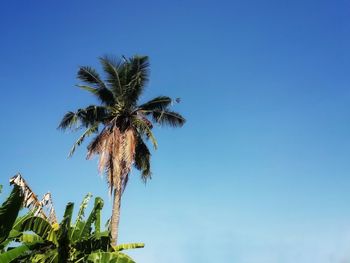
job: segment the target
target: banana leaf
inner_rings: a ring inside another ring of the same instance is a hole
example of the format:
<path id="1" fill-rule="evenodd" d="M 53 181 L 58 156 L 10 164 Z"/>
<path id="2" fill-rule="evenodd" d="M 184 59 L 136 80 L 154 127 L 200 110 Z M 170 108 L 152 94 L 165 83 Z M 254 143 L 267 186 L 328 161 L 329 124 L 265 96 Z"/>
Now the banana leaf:
<path id="1" fill-rule="evenodd" d="M 93 253 L 89 255 L 88 260 L 89 263 L 136 263 L 130 257 L 122 253 L 114 252 L 96 252 L 98 253 Z"/>
<path id="2" fill-rule="evenodd" d="M 104 203 L 102 199 L 103 198 L 97 197 L 96 196 L 94 206 L 86 222 L 83 223 L 80 227 L 79 231 L 77 235 L 74 235 L 75 239 L 72 241 L 81 240 L 88 237 L 91 233 L 92 227 L 92 225 L 97 219 L 100 223 L 100 219 L 96 217 L 100 216 L 99 210 L 100 211 L 101 211 L 103 207 Z"/>
<path id="3" fill-rule="evenodd" d="M 7 251 L 1 254 L 0 255 L 0 263 L 8 263 L 17 258 L 23 255 L 26 251 L 30 250 L 30 248 L 29 247 L 25 245 L 23 245 L 10 249 Z"/>
<path id="4" fill-rule="evenodd" d="M 127 244 L 121 244 L 113 247 L 114 250 L 116 251 L 120 251 L 129 249 L 144 248 L 145 244 L 143 243 L 131 243 Z"/>
<path id="5" fill-rule="evenodd" d="M 72 240 L 76 240 L 76 237 L 77 235 L 83 227 L 83 219 L 85 214 L 85 210 L 87 206 L 90 199 L 91 199 L 92 195 L 91 193 L 88 193 L 84 198 L 80 206 L 79 212 L 78 213 L 77 218 L 73 227 L 70 238 Z"/>
<path id="6" fill-rule="evenodd" d="M 22 232 L 27 231 L 32 231 L 42 238 L 44 241 L 45 239 L 54 243 L 57 244 L 57 237 L 56 232 L 49 222 L 46 220 L 42 218 L 35 216 L 31 216 L 23 221 L 20 227 L 20 231 Z"/>
<path id="7" fill-rule="evenodd" d="M 15 185 L 10 195 L 0 208 L 0 244 L 6 240 L 9 235 L 12 228 L 15 222 L 22 205 L 24 196 L 23 195 L 21 191 L 20 187 L 19 187 Z"/>

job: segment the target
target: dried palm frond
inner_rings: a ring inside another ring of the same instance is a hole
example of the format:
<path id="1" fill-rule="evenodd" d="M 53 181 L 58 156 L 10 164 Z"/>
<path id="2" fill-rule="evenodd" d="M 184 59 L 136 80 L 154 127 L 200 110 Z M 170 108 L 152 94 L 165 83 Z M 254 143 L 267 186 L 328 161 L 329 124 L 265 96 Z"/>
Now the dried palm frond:
<path id="1" fill-rule="evenodd" d="M 100 173 L 105 173 L 111 195 L 114 188 L 118 191 L 123 192 L 128 181 L 128 177 L 134 160 L 136 144 L 135 130 L 130 128 L 122 132 L 116 127 L 112 129 L 106 128 L 92 141 L 88 147 L 88 151 L 87 158 L 89 159 L 95 155 L 99 155 L 98 169 Z"/>

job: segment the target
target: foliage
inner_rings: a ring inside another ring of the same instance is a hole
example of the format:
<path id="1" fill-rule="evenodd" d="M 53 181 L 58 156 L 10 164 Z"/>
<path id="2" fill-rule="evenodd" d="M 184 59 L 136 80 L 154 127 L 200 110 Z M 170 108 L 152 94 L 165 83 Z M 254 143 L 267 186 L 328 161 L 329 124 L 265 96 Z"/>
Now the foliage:
<path id="1" fill-rule="evenodd" d="M 7 238 L 17 217 L 22 205 L 24 198 L 20 188 L 16 185 L 7 199 L 2 205 L 0 208 L 0 223 L 1 221 L 0 228 L 0 249 L 1 247 L 1 243 L 3 243 Z"/>
<path id="2" fill-rule="evenodd" d="M 23 197 L 18 187 L 15 185 L 13 191 L 0 209 L 0 218 L 3 219 L 6 215 L 12 220 L 1 220 L 0 226 L 2 230 L 2 250 L 0 256 L 0 263 L 4 263 L 15 262 L 20 263 L 25 262 L 44 263 L 49 262 L 56 263 L 79 262 L 107 262 L 130 263 L 134 262 L 131 258 L 120 252 L 124 248 L 128 249 L 144 247 L 143 243 L 137 244 L 124 244 L 114 248 L 111 244 L 111 239 L 108 231 L 100 232 L 100 217 L 103 206 L 103 201 L 100 197 L 95 198 L 94 207 L 85 221 L 84 214 L 88 202 L 92 195 L 88 194 L 84 199 L 80 207 L 77 218 L 74 224 L 71 224 L 74 205 L 73 203 L 68 203 L 65 210 L 63 218 L 60 224 L 52 224 L 46 219 L 34 215 L 31 212 L 23 216 L 17 218 L 20 207 L 21 201 L 23 202 Z M 13 247 L 10 247 L 14 242 L 18 244 Z"/>

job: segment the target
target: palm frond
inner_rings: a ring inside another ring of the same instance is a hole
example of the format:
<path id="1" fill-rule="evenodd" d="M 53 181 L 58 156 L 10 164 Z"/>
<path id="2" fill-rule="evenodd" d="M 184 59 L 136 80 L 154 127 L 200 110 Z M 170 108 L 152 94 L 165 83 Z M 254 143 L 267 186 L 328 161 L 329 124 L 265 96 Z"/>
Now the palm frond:
<path id="1" fill-rule="evenodd" d="M 116 98 L 120 97 L 123 93 L 123 86 L 120 79 L 119 72 L 118 72 L 122 64 L 122 62 L 115 58 L 110 56 L 103 56 L 105 57 L 100 57 L 100 62 L 102 65 L 103 69 L 107 76 L 106 82 L 109 84 L 110 89 L 113 93 Z"/>
<path id="2" fill-rule="evenodd" d="M 89 126 L 93 126 L 104 122 L 108 116 L 108 111 L 106 107 L 102 106 L 91 105 L 84 109 L 79 109 L 75 112 L 71 112 L 71 111 L 65 114 L 61 122 L 58 127 L 60 129 L 78 129 L 82 127 L 84 127 L 88 128 Z"/>
<path id="3" fill-rule="evenodd" d="M 132 120 L 132 124 L 137 131 L 141 136 L 146 136 L 147 139 L 150 139 L 155 149 L 157 149 L 158 145 L 158 144 L 155 137 L 154 136 L 149 124 L 149 122 L 145 117 L 144 119 L 140 118 L 133 118 Z"/>
<path id="4" fill-rule="evenodd" d="M 164 110 L 172 103 L 172 99 L 170 97 L 164 96 L 159 96 L 143 104 L 138 107 L 139 110 L 146 111 L 146 113 L 150 111 L 157 110 Z"/>
<path id="5" fill-rule="evenodd" d="M 72 128 L 77 125 L 78 121 L 77 115 L 73 112 L 70 111 L 66 113 L 62 119 L 58 127 L 60 129 L 64 130 L 70 128 Z"/>
<path id="6" fill-rule="evenodd" d="M 87 137 L 91 136 L 93 134 L 98 132 L 98 124 L 95 124 L 93 125 L 85 130 L 85 131 L 78 139 L 74 144 L 71 149 L 69 153 L 69 157 L 71 157 L 74 153 L 77 147 L 81 145 L 85 139 Z"/>
<path id="7" fill-rule="evenodd" d="M 79 85 L 77 86 L 88 91 L 96 95 L 101 102 L 107 105 L 113 105 L 115 101 L 113 94 L 106 86 L 105 84 L 100 77 L 96 70 L 91 67 L 87 66 L 81 66 L 78 71 L 77 75 L 78 79 L 89 85 Z"/>
<path id="8" fill-rule="evenodd" d="M 130 105 L 136 105 L 136 104 L 146 85 L 149 79 L 149 60 L 147 56 L 135 56 L 131 58 L 130 57 L 129 61 L 124 64 L 123 74 L 125 74 L 124 79 L 127 80 L 125 84 L 126 88 L 124 92 L 124 96 L 125 102 Z"/>
<path id="9" fill-rule="evenodd" d="M 162 125 L 168 125 L 174 127 L 179 127 L 183 126 L 186 121 L 179 113 L 171 111 L 165 111 L 155 110 L 153 111 L 152 112 L 152 116 L 154 121 Z"/>
<path id="10" fill-rule="evenodd" d="M 94 68 L 87 66 L 81 66 L 78 71 L 77 76 L 78 79 L 88 84 L 93 85 L 94 88 L 106 88 L 98 73 Z"/>
<path id="11" fill-rule="evenodd" d="M 81 124 L 88 128 L 89 125 L 93 125 L 97 123 L 101 123 L 105 121 L 105 120 L 108 116 L 108 112 L 107 108 L 102 106 L 91 105 L 84 109 L 79 109 L 76 114 Z"/>
<path id="12" fill-rule="evenodd" d="M 115 104 L 115 98 L 111 90 L 110 90 L 106 87 L 99 87 L 95 88 L 87 85 L 82 85 L 78 84 L 76 86 L 91 93 L 97 97 L 102 103 L 109 106 Z"/>
<path id="13" fill-rule="evenodd" d="M 141 171 L 141 176 L 142 178 L 146 183 L 147 179 L 151 178 L 150 162 L 151 154 L 147 146 L 143 141 L 141 137 L 139 137 L 137 141 L 137 143 L 135 153 L 135 160 L 134 164 L 135 168 Z"/>

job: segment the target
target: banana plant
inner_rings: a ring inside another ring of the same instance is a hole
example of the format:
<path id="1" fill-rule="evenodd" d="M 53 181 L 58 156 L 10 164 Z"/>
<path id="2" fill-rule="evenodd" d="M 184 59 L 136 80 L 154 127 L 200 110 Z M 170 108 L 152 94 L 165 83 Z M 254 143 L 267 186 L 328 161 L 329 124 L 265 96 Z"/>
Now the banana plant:
<path id="1" fill-rule="evenodd" d="M 0 237 L 2 241 L 3 249 L 0 255 L 0 263 L 20 263 L 25 262 L 42 263 L 51 262 L 49 263 L 86 262 L 96 262 L 103 263 L 107 262 L 126 263 L 135 263 L 130 257 L 120 251 L 127 249 L 140 248 L 144 247 L 144 243 L 125 244 L 113 247 L 109 231 L 101 231 L 100 223 L 101 211 L 103 207 L 103 200 L 96 196 L 94 206 L 89 216 L 84 221 L 84 213 L 88 203 L 92 195 L 88 194 L 84 199 L 80 207 L 76 221 L 72 225 L 72 218 L 74 203 L 68 203 L 65 210 L 63 218 L 60 224 L 52 224 L 48 220 L 29 213 L 22 217 L 16 219 L 20 206 L 21 192 L 15 187 L 9 198 L 0 209 L 0 217 L 11 214 L 11 222 L 2 220 L 0 222 L 1 228 Z M 14 241 L 20 245 L 11 248 L 7 245 Z M 13 214 L 6 210 L 17 209 Z"/>

